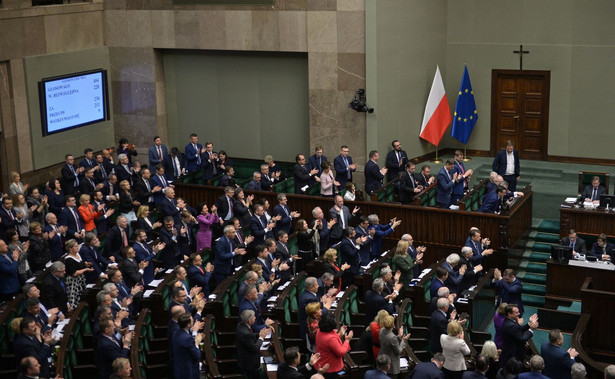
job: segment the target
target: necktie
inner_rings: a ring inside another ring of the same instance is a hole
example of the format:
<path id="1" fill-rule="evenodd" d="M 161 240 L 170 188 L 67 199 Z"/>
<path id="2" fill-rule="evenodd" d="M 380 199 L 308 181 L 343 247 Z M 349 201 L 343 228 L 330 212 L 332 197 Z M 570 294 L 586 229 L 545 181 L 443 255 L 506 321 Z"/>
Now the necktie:
<path id="1" fill-rule="evenodd" d="M 160 146 L 157 147 L 157 148 L 160 160 L 161 161 L 163 160 L 162 151 Z"/>
<path id="2" fill-rule="evenodd" d="M 102 164 L 99 164 L 100 169 L 99 169 L 104 180 L 105 179 L 107 178 L 107 174 L 105 169 L 104 168 Z"/>
<path id="3" fill-rule="evenodd" d="M 75 176 L 74 185 L 76 188 L 79 184 L 79 180 L 77 175 L 75 171 L 73 166 L 71 165 L 69 165 L 69 167 L 71 171 Z"/>
<path id="4" fill-rule="evenodd" d="M 58 281 L 64 292 L 66 292 L 66 287 L 64 282 L 60 279 L 58 279 Z"/>
<path id="5" fill-rule="evenodd" d="M 408 174 L 412 187 L 413 190 L 415 188 L 415 184 L 414 179 L 411 174 L 412 173 L 408 173 Z"/>
<path id="6" fill-rule="evenodd" d="M 452 180 L 451 176 L 449 171 L 445 169 L 445 173 L 446 172 L 449 179 L 450 180 Z"/>
<path id="7" fill-rule="evenodd" d="M 236 236 L 240 244 L 243 244 L 243 240 L 240 233 L 237 233 Z"/>
<path id="8" fill-rule="evenodd" d="M 128 246 L 128 241 L 125 229 L 121 229 L 121 232 L 123 241 L 123 245 L 124 247 Z"/>
<path id="9" fill-rule="evenodd" d="M 78 230 L 79 232 L 82 229 L 78 214 L 77 214 L 76 210 L 71 208 L 71 210 L 75 219 L 76 227 Z"/>
<path id="10" fill-rule="evenodd" d="M 340 208 L 339 214 L 342 226 L 342 230 L 346 228 L 346 224 L 344 215 L 343 208 Z"/>
<path id="11" fill-rule="evenodd" d="M 201 161 L 200 152 L 197 145 L 195 144 L 193 144 L 193 146 L 196 152 L 197 158 L 197 164 L 200 165 L 201 165 Z"/>
<path id="12" fill-rule="evenodd" d="M 174 172 L 174 177 L 176 177 L 176 178 L 180 176 L 180 171 L 178 167 L 177 161 L 177 157 L 173 158 L 172 157 Z"/>
<path id="13" fill-rule="evenodd" d="M 396 154 L 398 162 L 401 162 L 400 153 L 397 151 L 396 150 Z"/>
<path id="14" fill-rule="evenodd" d="M 597 189 L 595 188 L 594 187 L 591 200 L 593 201 L 597 199 Z"/>
<path id="15" fill-rule="evenodd" d="M 348 161 L 346 157 L 343 158 L 344 160 L 347 172 L 347 179 L 350 179 L 351 175 L 350 172 L 349 165 Z"/>
<path id="16" fill-rule="evenodd" d="M 204 276 L 204 271 L 202 267 L 198 266 L 197 267 Z"/>

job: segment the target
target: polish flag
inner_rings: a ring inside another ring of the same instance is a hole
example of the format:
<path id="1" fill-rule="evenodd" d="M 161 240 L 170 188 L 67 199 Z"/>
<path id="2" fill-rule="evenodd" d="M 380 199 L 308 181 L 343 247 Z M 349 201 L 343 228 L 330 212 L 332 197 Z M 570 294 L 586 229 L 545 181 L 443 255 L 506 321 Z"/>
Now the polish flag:
<path id="1" fill-rule="evenodd" d="M 419 137 L 431 143 L 436 146 L 438 146 L 446 130 L 451 123 L 452 119 L 448 100 L 446 96 L 444 86 L 438 66 L 435 75 L 429 95 L 420 132 Z"/>

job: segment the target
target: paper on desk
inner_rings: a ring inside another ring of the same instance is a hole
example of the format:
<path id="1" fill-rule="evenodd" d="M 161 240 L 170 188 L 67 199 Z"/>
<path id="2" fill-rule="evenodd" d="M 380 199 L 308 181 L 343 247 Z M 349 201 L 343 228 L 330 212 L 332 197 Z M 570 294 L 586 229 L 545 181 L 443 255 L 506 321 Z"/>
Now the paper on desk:
<path id="1" fill-rule="evenodd" d="M 575 203 L 577 201 L 577 197 L 567 197 L 564 201 L 564 202 L 569 203 Z"/>
<path id="2" fill-rule="evenodd" d="M 173 269 L 168 269 L 164 272 L 168 274 L 173 272 Z"/>
<path id="3" fill-rule="evenodd" d="M 276 302 L 278 298 L 278 296 L 272 296 L 266 301 L 271 302 Z"/>
<path id="4" fill-rule="evenodd" d="M 163 280 L 164 279 L 155 279 L 157 280 L 153 280 L 147 285 L 153 287 L 157 287 Z"/>
<path id="5" fill-rule="evenodd" d="M 267 371 L 270 372 L 277 372 L 278 366 L 277 364 L 267 364 L 266 367 Z"/>
<path id="6" fill-rule="evenodd" d="M 94 287 L 95 285 L 95 283 L 89 283 L 91 284 L 87 284 L 86 287 L 87 288 L 89 289 Z"/>
<path id="7" fill-rule="evenodd" d="M 143 295 L 144 298 L 147 298 L 151 296 L 151 294 L 155 291 L 153 290 L 146 290 Z"/>
<path id="8" fill-rule="evenodd" d="M 263 342 L 263 343 L 260 348 L 261 352 L 263 350 L 266 350 L 264 351 L 268 350 L 269 342 Z"/>
<path id="9" fill-rule="evenodd" d="M 400 358 L 400 368 L 407 368 L 409 364 L 409 363 L 407 359 L 408 358 L 400 357 Z"/>
<path id="10" fill-rule="evenodd" d="M 273 362 L 273 357 L 269 356 L 261 356 L 260 359 L 261 363 L 263 363 L 268 364 Z"/>
<path id="11" fill-rule="evenodd" d="M 339 291 L 337 295 L 336 294 L 336 298 L 342 298 L 344 294 L 345 291 Z"/>

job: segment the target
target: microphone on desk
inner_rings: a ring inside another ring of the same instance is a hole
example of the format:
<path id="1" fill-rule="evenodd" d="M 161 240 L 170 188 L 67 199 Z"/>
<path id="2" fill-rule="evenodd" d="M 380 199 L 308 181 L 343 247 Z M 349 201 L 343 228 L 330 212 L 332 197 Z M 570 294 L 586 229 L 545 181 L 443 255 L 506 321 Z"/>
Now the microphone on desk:
<path id="1" fill-rule="evenodd" d="M 606 207 L 605 211 L 608 212 L 610 211 L 610 206 L 611 200 L 608 198 L 605 199 Z"/>

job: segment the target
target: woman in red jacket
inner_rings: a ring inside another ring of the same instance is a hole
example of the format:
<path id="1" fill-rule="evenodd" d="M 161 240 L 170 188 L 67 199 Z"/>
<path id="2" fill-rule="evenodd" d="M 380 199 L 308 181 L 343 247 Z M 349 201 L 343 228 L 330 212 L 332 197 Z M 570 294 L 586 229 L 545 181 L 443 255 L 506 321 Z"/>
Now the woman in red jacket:
<path id="1" fill-rule="evenodd" d="M 103 215 L 103 212 L 99 211 L 96 211 L 90 203 L 90 195 L 86 194 L 82 194 L 79 199 L 81 206 L 77 209 L 80 215 L 84 222 L 86 232 L 92 232 L 95 234 L 97 234 L 95 222 L 96 219 Z"/>
<path id="2" fill-rule="evenodd" d="M 353 336 L 353 331 L 346 333 L 347 326 L 342 326 L 338 332 L 336 319 L 327 316 L 322 318 L 319 323 L 319 329 L 316 335 L 316 347 L 317 353 L 320 353 L 320 358 L 316 365 L 316 369 L 319 370 L 325 365 L 329 365 L 327 372 L 324 374 L 325 378 L 338 378 L 338 372 L 343 370 L 344 365 L 343 360 L 344 355 L 350 350 L 349 342 Z"/>

